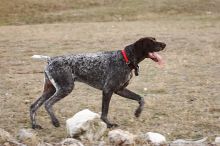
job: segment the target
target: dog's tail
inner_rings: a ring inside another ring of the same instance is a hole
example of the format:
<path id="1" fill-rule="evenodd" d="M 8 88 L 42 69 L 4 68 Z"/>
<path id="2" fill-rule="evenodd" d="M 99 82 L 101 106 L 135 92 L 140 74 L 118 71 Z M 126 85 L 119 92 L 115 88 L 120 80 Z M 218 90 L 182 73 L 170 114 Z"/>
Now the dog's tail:
<path id="1" fill-rule="evenodd" d="M 41 60 L 46 61 L 50 60 L 50 57 L 49 56 L 37 55 L 33 55 L 31 58 L 38 60 Z"/>

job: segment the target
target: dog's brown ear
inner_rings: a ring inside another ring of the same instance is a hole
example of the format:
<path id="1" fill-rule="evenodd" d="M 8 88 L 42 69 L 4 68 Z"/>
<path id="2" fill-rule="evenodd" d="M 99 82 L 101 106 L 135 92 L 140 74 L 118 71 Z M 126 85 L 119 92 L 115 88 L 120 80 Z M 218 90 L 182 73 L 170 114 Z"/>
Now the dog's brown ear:
<path id="1" fill-rule="evenodd" d="M 137 50 L 141 50 L 142 52 L 145 51 L 143 52 L 150 51 L 151 48 L 154 48 L 154 41 L 152 40 L 157 40 L 155 38 L 151 37 L 144 37 L 146 38 L 142 38 L 138 40 L 134 43 L 134 45 L 136 49 Z"/>
<path id="2" fill-rule="evenodd" d="M 147 38 L 142 38 L 138 40 L 134 43 L 134 51 L 135 55 L 138 59 L 138 61 L 140 57 L 141 61 L 149 51 L 148 49 L 150 45 L 151 45 L 149 41 L 151 41 L 151 39 Z"/>

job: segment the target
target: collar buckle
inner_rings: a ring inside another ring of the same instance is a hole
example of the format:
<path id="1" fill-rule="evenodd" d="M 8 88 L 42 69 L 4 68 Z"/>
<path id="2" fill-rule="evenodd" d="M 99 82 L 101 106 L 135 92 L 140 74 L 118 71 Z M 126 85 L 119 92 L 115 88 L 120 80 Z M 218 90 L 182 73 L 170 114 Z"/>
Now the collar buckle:
<path id="1" fill-rule="evenodd" d="M 136 65 L 129 60 L 126 54 L 125 50 L 122 50 L 121 52 L 125 61 L 125 62 L 130 68 L 132 71 L 134 69 L 135 76 L 138 76 L 139 74 L 139 67 L 140 66 Z"/>
<path id="2" fill-rule="evenodd" d="M 128 65 L 131 63 L 129 60 L 125 63 Z"/>

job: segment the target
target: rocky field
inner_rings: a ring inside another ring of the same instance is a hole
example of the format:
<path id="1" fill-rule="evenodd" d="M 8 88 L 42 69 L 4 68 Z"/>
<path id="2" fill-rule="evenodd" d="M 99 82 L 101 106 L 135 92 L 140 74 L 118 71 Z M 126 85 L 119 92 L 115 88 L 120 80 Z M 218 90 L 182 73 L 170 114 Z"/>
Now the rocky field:
<path id="1" fill-rule="evenodd" d="M 121 50 L 127 45 L 144 36 L 153 36 L 167 44 L 166 49 L 160 53 L 166 61 L 164 68 L 159 68 L 152 60 L 147 59 L 140 64 L 140 76 L 133 78 L 131 83 L 128 88 L 137 93 L 145 97 L 146 103 L 144 111 L 140 118 L 136 119 L 134 113 L 137 103 L 115 95 L 113 96 L 110 107 L 109 118 L 119 124 L 119 128 L 136 134 L 151 131 L 158 132 L 166 136 L 169 141 L 180 138 L 189 139 L 199 139 L 204 137 L 208 137 L 208 141 L 213 141 L 215 137 L 220 135 L 220 82 L 219 78 L 220 66 L 220 60 L 219 56 L 220 52 L 220 20 L 218 8 L 219 2 L 212 0 L 213 4 L 207 3 L 202 0 L 195 12 L 181 13 L 184 10 L 174 7 L 169 8 L 170 11 L 165 11 L 167 1 L 164 0 L 161 6 L 154 11 L 143 6 L 146 1 L 142 3 L 131 3 L 144 11 L 137 11 L 131 7 L 127 2 L 124 6 L 122 1 L 118 4 L 113 1 L 107 1 L 111 4 L 102 3 L 96 5 L 92 3 L 88 6 L 88 10 L 80 4 L 78 9 L 70 7 L 73 11 L 56 10 L 45 12 L 41 10 L 43 14 L 42 22 L 35 21 L 35 13 L 27 13 L 34 17 L 32 22 L 24 21 L 20 16 L 11 20 L 13 14 L 1 16 L 7 12 L 1 9 L 0 46 L 0 127 L 15 135 L 20 128 L 30 128 L 29 111 L 29 107 L 42 92 L 43 80 L 43 70 L 46 63 L 40 61 L 32 60 L 31 55 L 38 54 L 53 56 L 72 53 L 90 52 L 114 50 Z M 77 83 L 75 88 L 71 94 L 54 106 L 56 114 L 60 120 L 61 124 L 61 128 L 54 128 L 51 124 L 48 116 L 43 107 L 38 112 L 37 119 L 44 129 L 36 131 L 39 137 L 46 142 L 56 142 L 60 141 L 66 137 L 65 121 L 79 111 L 86 108 L 99 113 L 101 108 L 101 92 L 86 85 L 81 83 Z M 67 16 L 67 14 L 83 14 L 82 19 L 70 19 L 51 21 L 57 16 Z M 186 0 L 181 4 L 186 7 L 185 11 L 192 10 Z M 97 14 L 105 12 L 105 19 Z M 10 6 L 6 1 L 2 1 L 5 7 Z M 44 21 L 46 14 L 51 17 Z M 126 10 L 130 12 L 132 8 L 132 14 L 126 13 Z M 176 1 L 172 0 L 170 6 Z M 118 14 L 112 13 L 118 10 Z M 157 6 L 160 4 L 156 4 L 151 7 Z M 14 13 L 21 13 L 19 10 Z M 27 10 L 29 5 L 26 3 Z M 128 5 L 127 9 L 123 7 Z M 56 7 L 60 8 L 61 4 Z"/>

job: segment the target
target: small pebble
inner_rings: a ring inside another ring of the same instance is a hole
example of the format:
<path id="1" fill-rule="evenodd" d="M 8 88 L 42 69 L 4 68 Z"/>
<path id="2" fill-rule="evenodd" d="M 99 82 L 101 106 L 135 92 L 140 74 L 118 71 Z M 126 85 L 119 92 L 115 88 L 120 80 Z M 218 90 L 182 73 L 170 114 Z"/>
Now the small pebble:
<path id="1" fill-rule="evenodd" d="M 29 104 L 30 102 L 30 100 L 24 100 L 25 105 L 26 104 Z"/>

